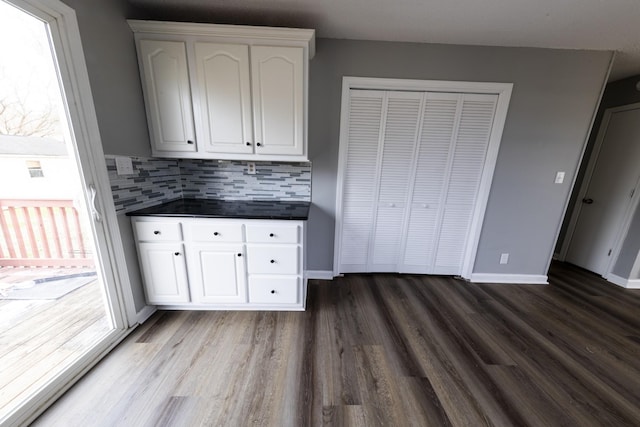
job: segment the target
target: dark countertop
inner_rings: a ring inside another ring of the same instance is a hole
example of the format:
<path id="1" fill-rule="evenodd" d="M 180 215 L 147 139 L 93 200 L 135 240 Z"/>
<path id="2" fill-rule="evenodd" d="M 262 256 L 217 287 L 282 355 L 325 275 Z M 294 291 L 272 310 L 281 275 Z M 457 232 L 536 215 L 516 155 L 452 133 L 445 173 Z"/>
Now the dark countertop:
<path id="1" fill-rule="evenodd" d="M 234 200 L 198 199 L 183 198 L 175 200 L 158 205 L 133 211 L 126 214 L 128 216 L 157 216 L 180 217 L 225 218 L 260 219 L 299 220 L 307 220 L 310 202 L 296 201 L 281 201 L 277 200 L 269 201 Z"/>

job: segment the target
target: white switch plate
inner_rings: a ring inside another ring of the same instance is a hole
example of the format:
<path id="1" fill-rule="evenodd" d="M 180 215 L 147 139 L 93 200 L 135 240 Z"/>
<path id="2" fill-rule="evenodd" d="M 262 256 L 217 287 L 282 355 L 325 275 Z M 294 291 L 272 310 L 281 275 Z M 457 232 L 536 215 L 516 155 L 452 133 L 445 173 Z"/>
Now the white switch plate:
<path id="1" fill-rule="evenodd" d="M 564 181 L 565 176 L 565 172 L 561 171 L 560 171 L 556 173 L 555 181 L 553 181 L 557 184 L 562 184 Z"/>
<path id="2" fill-rule="evenodd" d="M 134 173 L 133 170 L 132 159 L 129 157 L 116 157 L 115 160 L 116 166 L 116 170 L 118 175 L 129 175 Z"/>
<path id="3" fill-rule="evenodd" d="M 250 174 L 256 174 L 256 170 L 255 163 L 253 162 L 248 162 L 247 165 L 247 173 Z"/>
<path id="4" fill-rule="evenodd" d="M 508 253 L 502 253 L 500 259 L 500 264 L 506 264 L 508 263 L 509 255 Z"/>

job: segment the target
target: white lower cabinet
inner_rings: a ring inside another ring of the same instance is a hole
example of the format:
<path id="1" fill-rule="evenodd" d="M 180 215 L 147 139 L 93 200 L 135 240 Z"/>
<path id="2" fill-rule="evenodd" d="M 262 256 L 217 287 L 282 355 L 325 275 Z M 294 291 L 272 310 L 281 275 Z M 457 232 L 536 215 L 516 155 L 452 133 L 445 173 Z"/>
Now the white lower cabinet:
<path id="1" fill-rule="evenodd" d="M 148 303 L 172 309 L 304 310 L 306 295 L 306 282 L 303 277 L 305 221 L 186 218 L 150 217 L 133 217 L 132 221 L 138 249 Z"/>
<path id="2" fill-rule="evenodd" d="M 246 283 L 244 247 L 242 244 L 206 244 L 190 244 L 188 255 L 189 287 L 193 303 L 246 303 Z"/>
<path id="3" fill-rule="evenodd" d="M 300 298 L 300 278 L 296 276 L 250 276 L 249 281 L 249 301 L 253 303 L 268 304 L 296 304 Z"/>
<path id="4" fill-rule="evenodd" d="M 190 301 L 186 267 L 183 244 L 179 243 L 140 243 L 138 247 L 143 276 L 146 286 L 147 301 L 151 304 L 180 303 L 185 303 Z"/>

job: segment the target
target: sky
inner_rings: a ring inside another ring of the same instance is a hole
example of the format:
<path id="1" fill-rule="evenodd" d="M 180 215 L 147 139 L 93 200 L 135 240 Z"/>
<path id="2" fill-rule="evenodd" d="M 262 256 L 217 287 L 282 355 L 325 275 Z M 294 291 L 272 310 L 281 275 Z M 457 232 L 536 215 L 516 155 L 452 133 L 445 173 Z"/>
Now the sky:
<path id="1" fill-rule="evenodd" d="M 47 27 L 45 23 L 5 2 L 0 0 L 0 60 L 0 99 L 22 100 L 29 109 L 36 111 L 47 106 L 53 106 L 57 114 L 60 107 L 60 94 L 48 40 Z M 62 135 L 59 125 L 55 135 L 56 139 L 62 139 Z"/>

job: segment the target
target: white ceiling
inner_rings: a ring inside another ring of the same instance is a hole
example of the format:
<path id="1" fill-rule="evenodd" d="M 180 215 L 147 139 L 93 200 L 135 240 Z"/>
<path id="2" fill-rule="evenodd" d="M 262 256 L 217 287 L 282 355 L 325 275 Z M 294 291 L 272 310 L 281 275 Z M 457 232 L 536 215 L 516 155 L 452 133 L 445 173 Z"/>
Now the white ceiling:
<path id="1" fill-rule="evenodd" d="M 610 81 L 640 74 L 640 0 L 127 0 L 152 19 L 158 13 L 166 19 L 193 20 L 208 22 L 304 27 L 317 29 L 317 37 L 498 46 L 515 46 L 603 50 L 616 50 L 617 54 Z"/>

